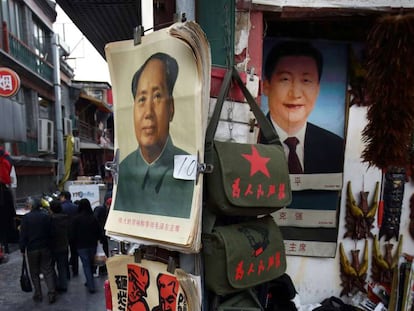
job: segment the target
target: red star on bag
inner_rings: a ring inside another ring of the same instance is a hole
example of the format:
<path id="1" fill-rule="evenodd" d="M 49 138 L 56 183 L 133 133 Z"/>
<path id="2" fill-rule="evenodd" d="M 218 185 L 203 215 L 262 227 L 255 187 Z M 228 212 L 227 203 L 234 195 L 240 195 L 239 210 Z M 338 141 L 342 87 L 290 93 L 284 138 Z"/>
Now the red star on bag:
<path id="1" fill-rule="evenodd" d="M 242 154 L 243 157 L 251 163 L 250 176 L 250 177 L 257 173 L 258 172 L 262 172 L 265 176 L 270 177 L 270 175 L 266 165 L 270 158 L 265 157 L 261 157 L 254 145 L 252 145 L 252 154 Z"/>

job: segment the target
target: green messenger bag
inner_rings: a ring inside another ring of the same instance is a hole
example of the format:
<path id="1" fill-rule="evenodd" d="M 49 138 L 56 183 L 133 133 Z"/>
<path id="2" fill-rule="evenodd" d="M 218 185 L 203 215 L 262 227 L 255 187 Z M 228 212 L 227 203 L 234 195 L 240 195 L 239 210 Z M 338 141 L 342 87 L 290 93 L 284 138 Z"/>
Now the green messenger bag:
<path id="1" fill-rule="evenodd" d="M 292 199 L 291 188 L 287 161 L 282 144 L 276 132 L 242 82 L 236 69 L 232 68 L 227 72 L 218 96 L 215 109 L 206 131 L 205 162 L 214 166 L 212 172 L 205 174 L 206 196 L 207 208 L 211 209 L 216 215 L 243 216 L 255 216 L 269 214 L 290 204 Z M 224 100 L 228 92 L 232 79 L 236 82 L 242 91 L 256 118 L 262 132 L 269 144 L 248 144 L 229 142 L 221 142 L 213 139 L 217 128 Z"/>
<path id="2" fill-rule="evenodd" d="M 205 283 L 208 289 L 219 295 L 225 295 L 242 291 L 247 289 L 272 280 L 282 275 L 286 270 L 286 258 L 284 245 L 282 236 L 278 226 L 274 221 L 272 216 L 268 215 L 266 216 L 245 222 L 229 225 L 215 227 L 210 233 L 203 233 L 203 249 L 205 273 Z"/>

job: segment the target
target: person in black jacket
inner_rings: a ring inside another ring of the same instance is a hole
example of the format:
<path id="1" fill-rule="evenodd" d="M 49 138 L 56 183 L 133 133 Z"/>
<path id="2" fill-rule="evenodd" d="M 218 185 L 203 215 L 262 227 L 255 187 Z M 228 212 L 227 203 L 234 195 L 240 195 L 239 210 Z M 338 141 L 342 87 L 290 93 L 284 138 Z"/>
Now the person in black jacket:
<path id="1" fill-rule="evenodd" d="M 109 239 L 105 234 L 105 229 L 104 229 L 109 212 L 112 201 L 112 200 L 111 196 L 105 201 L 104 205 L 98 206 L 94 209 L 94 215 L 97 219 L 101 227 L 102 233 L 102 240 L 101 238 L 102 247 L 104 251 L 107 258 L 109 258 Z"/>
<path id="2" fill-rule="evenodd" d="M 54 268 L 56 264 L 57 276 L 56 289 L 60 292 L 66 292 L 67 288 L 69 268 L 68 252 L 69 228 L 69 219 L 68 215 L 62 213 L 61 201 L 55 200 L 50 203 L 50 209 L 52 213 L 51 218 L 53 234 L 51 246 L 53 264 Z"/>
<path id="3" fill-rule="evenodd" d="M 78 211 L 78 205 L 71 200 L 71 193 L 67 191 L 62 191 L 59 195 L 59 200 L 61 201 L 62 209 L 62 213 L 68 215 L 69 219 L 69 223 L 70 225 L 73 219 L 76 215 Z M 72 240 L 71 236 L 69 236 L 69 243 L 70 255 L 69 264 L 72 268 L 72 275 L 77 277 L 78 273 L 79 263 L 78 256 L 75 244 Z M 70 278 L 70 274 L 68 271 L 68 278 Z"/>
<path id="4" fill-rule="evenodd" d="M 102 237 L 100 225 L 94 214 L 89 200 L 87 198 L 79 200 L 78 213 L 73 220 L 72 225 L 72 237 L 77 249 L 78 254 L 81 260 L 86 280 L 86 285 L 90 293 L 95 293 L 95 287 L 93 273 L 93 266 L 97 247 L 97 243 Z"/>
<path id="5" fill-rule="evenodd" d="M 14 205 L 13 193 L 12 192 L 10 186 L 12 182 L 10 175 L 13 167 L 12 160 L 10 154 L 0 145 L 0 248 L 3 244 L 5 253 L 9 253 L 9 247 L 8 243 L 11 242 L 13 235 L 15 232 L 15 221 L 16 213 Z"/>
<path id="6" fill-rule="evenodd" d="M 23 257 L 27 250 L 27 256 L 30 273 L 34 288 L 34 293 L 33 300 L 37 302 L 42 301 L 42 292 L 40 278 L 40 274 L 43 274 L 48 290 L 49 303 L 53 303 L 56 301 L 55 280 L 55 276 L 52 264 L 52 259 L 50 250 L 50 246 L 52 234 L 51 219 L 47 212 L 41 209 L 40 201 L 29 198 L 26 204 L 32 210 L 22 218 L 20 229 L 20 249 Z"/>

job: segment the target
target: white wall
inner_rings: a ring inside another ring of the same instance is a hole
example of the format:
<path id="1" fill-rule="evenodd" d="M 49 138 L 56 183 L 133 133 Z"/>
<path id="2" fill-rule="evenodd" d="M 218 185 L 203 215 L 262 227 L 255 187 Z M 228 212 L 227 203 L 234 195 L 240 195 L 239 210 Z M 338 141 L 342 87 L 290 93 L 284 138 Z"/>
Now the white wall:
<path id="1" fill-rule="evenodd" d="M 345 155 L 344 180 L 341 203 L 337 253 L 339 248 L 339 244 L 341 241 L 350 261 L 351 259 L 350 251 L 354 248 L 354 242 L 351 238 L 342 239 L 346 230 L 345 226 L 346 200 L 346 184 L 351 180 L 354 197 L 359 205 L 360 202 L 359 191 L 369 191 L 368 203 L 371 205 L 376 181 L 381 182 L 381 171 L 375 168 L 368 168 L 367 163 L 361 163 L 360 155 L 364 148 L 361 138 L 361 132 L 366 123 L 366 108 L 360 107 L 350 107 L 349 121 Z M 287 273 L 291 276 L 300 298 L 301 305 L 320 302 L 324 299 L 334 295 L 338 297 L 342 289 L 340 282 L 340 266 L 338 254 L 335 258 L 316 258 L 292 256 L 288 256 L 287 261 L 288 262 Z M 409 200 L 414 191 L 414 184 L 410 181 L 405 184 L 405 192 L 402 211 L 400 227 L 400 234 L 404 235 L 402 251 L 412 254 L 414 253 L 414 242 L 408 232 L 409 218 Z M 372 241 L 370 238 L 369 243 L 369 261 L 371 265 Z M 364 247 L 364 241 L 362 240 L 357 243 L 357 249 L 361 249 L 360 255 Z M 380 240 L 381 250 L 383 252 L 384 237 Z M 367 281 L 371 280 L 371 271 L 369 267 Z M 378 228 L 375 227 L 371 232 L 378 235 Z M 395 251 L 397 242 L 393 239 L 390 241 L 394 246 Z M 345 300 L 347 297 L 340 297 Z"/>

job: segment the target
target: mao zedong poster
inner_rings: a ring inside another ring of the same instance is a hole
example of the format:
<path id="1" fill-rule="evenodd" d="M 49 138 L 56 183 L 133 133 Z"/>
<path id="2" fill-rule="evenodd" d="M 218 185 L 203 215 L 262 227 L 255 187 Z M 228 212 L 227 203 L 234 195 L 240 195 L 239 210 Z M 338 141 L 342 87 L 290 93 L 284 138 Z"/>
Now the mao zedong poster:
<path id="1" fill-rule="evenodd" d="M 335 257 L 338 230 L 337 218 L 339 211 L 342 185 L 345 144 L 344 140 L 345 124 L 347 72 L 347 44 L 327 41 L 274 38 L 266 38 L 264 42 L 263 69 L 263 85 L 262 108 L 278 133 L 283 144 L 288 161 L 292 190 L 292 201 L 291 205 L 275 213 L 274 217 L 281 229 L 285 243 L 286 253 L 289 255 Z"/>
<path id="2" fill-rule="evenodd" d="M 175 245 L 188 245 L 197 233 L 201 203 L 201 181 L 196 182 L 197 154 L 201 154 L 204 148 L 200 73 L 198 71 L 197 62 L 191 48 L 182 40 L 171 36 L 166 28 L 142 37 L 141 44 L 135 45 L 132 40 L 111 43 L 105 48 L 110 72 L 114 98 L 115 148 L 119 150 L 119 162 L 117 182 L 114 187 L 114 202 L 111 208 L 106 227 L 107 232 L 140 239 L 158 241 Z"/>

